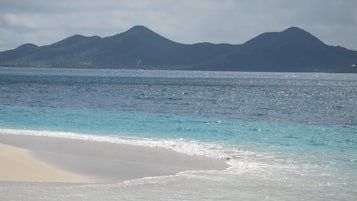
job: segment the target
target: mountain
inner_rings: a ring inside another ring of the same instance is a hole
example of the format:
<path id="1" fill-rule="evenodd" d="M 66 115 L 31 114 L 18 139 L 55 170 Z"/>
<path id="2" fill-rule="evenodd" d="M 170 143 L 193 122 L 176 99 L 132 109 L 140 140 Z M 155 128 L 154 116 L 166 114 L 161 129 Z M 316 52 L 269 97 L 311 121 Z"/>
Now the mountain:
<path id="1" fill-rule="evenodd" d="M 357 72 L 357 68 L 353 66 L 357 61 L 357 52 L 340 47 L 336 47 L 327 45 L 311 34 L 297 27 L 292 27 L 280 32 L 263 33 L 241 45 L 204 43 L 190 44 L 183 44 L 172 41 L 143 26 L 135 26 L 127 31 L 113 36 L 101 38 L 97 36 L 89 37 L 75 35 L 50 45 L 40 47 L 33 44 L 24 44 L 16 49 L 0 52 L 0 66 L 66 67 L 107 68 L 146 69 L 168 69 L 242 71 L 280 71 L 303 72 L 307 71 L 326 72 Z"/>
<path id="2" fill-rule="evenodd" d="M 309 72 L 313 71 L 320 72 L 357 72 L 356 68 L 351 66 L 357 62 L 357 52 L 340 47 L 329 46 L 325 44 L 317 38 L 309 33 L 299 28 L 291 27 L 284 31 L 278 32 L 264 33 L 242 44 L 240 48 L 230 54 L 221 56 L 212 61 L 201 66 L 201 68 L 208 70 L 212 70 L 217 66 L 221 66 L 228 70 L 261 71 L 274 71 L 297 72 Z"/>

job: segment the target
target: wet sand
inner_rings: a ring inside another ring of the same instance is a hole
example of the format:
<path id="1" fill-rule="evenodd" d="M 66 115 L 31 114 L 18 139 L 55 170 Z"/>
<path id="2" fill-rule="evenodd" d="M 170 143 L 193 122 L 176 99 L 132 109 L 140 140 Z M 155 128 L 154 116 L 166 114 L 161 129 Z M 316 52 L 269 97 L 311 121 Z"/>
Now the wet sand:
<path id="1" fill-rule="evenodd" d="M 179 153 L 163 148 L 152 148 L 140 146 L 99 142 L 51 137 L 19 135 L 0 133 L 0 164 L 7 164 L 0 167 L 0 181 L 28 181 L 37 182 L 41 181 L 56 182 L 69 182 L 90 183 L 94 182 L 103 183 L 121 182 L 127 180 L 136 179 L 147 177 L 173 175 L 181 171 L 196 170 L 218 170 L 227 168 L 227 164 L 222 160 L 214 159 L 198 156 L 191 156 Z M 38 175 L 35 177 L 30 177 L 27 175 Z M 49 171 L 45 171 L 46 168 L 53 170 Z M 37 162 L 41 165 L 34 166 Z M 11 178 L 5 175 L 13 175 Z"/>

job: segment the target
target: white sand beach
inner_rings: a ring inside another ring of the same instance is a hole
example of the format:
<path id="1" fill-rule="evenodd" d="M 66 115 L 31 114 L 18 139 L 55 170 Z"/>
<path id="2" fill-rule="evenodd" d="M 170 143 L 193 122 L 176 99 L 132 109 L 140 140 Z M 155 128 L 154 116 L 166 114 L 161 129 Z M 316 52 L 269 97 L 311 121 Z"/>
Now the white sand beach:
<path id="1" fill-rule="evenodd" d="M 127 180 L 156 176 L 173 175 L 179 172 L 189 170 L 207 170 L 224 169 L 228 166 L 223 160 L 213 159 L 197 156 L 190 156 L 161 148 L 151 148 L 139 146 L 78 140 L 51 137 L 18 135 L 0 133 L 0 181 L 20 181 L 43 182 L 49 182 L 104 183 L 121 182 Z"/>
<path id="2" fill-rule="evenodd" d="M 43 182 L 50 182 L 83 183 L 91 183 L 95 181 L 88 177 L 81 175 L 62 170 L 42 161 L 38 160 L 32 156 L 29 150 L 3 144 L 0 144 L 0 181 L 20 181 Z"/>

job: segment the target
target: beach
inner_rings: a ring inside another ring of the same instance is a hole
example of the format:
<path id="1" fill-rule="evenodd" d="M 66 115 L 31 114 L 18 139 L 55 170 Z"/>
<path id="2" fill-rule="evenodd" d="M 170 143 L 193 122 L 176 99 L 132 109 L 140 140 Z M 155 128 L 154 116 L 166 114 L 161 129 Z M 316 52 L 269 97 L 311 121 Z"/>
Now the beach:
<path id="1" fill-rule="evenodd" d="M 32 157 L 30 151 L 28 150 L 2 144 L 0 144 L 0 159 L 1 163 L 0 172 L 0 180 L 5 181 L 19 181 L 42 182 L 55 182 L 78 183 L 89 183 L 93 182 L 90 178 L 85 176 L 79 175 L 59 169 L 46 163 L 36 159 Z"/>
<path id="2" fill-rule="evenodd" d="M 293 73 L 208 72 L 178 71 L 142 71 L 111 69 L 53 69 L 25 68 L 0 68 L 0 200 L 25 201 L 56 201 L 69 200 L 73 201 L 152 200 L 164 201 L 183 200 L 242 200 L 261 201 L 310 200 L 319 201 L 332 200 L 351 201 L 357 197 L 356 155 L 357 127 L 356 109 L 357 97 L 357 75 L 347 74 Z"/>
<path id="3" fill-rule="evenodd" d="M 39 136 L 13 135 L 13 134 L 0 133 L 0 171 L 0 181 L 42 182 L 88 183 L 111 183 L 122 182 L 128 180 L 150 177 L 173 175 L 183 171 L 194 170 L 218 170 L 227 168 L 227 164 L 222 160 L 208 158 L 200 156 L 191 156 L 169 150 L 162 148 L 154 148 L 132 145 L 120 144 L 101 142 L 94 142 L 81 140 Z"/>

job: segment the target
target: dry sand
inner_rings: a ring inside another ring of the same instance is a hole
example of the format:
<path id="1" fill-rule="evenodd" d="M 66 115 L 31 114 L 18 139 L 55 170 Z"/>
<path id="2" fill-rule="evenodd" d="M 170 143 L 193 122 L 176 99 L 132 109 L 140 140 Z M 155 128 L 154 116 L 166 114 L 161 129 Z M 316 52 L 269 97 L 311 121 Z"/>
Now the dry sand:
<path id="1" fill-rule="evenodd" d="M 20 181 L 43 182 L 50 182 L 83 183 L 94 182 L 88 177 L 79 175 L 56 168 L 44 162 L 37 160 L 32 156 L 28 150 L 2 144 L 0 144 L 0 180 L 5 181 Z"/>
<path id="2" fill-rule="evenodd" d="M 40 181 L 55 182 L 97 182 L 104 183 L 121 182 L 126 180 L 157 176 L 173 175 L 181 171 L 194 170 L 215 170 L 227 168 L 227 165 L 223 160 L 213 159 L 197 156 L 190 156 L 165 149 L 159 148 L 151 148 L 139 146 L 107 143 L 49 137 L 44 137 L 8 134 L 4 133 L 0 133 L 0 181 L 31 181 L 36 182 Z"/>

